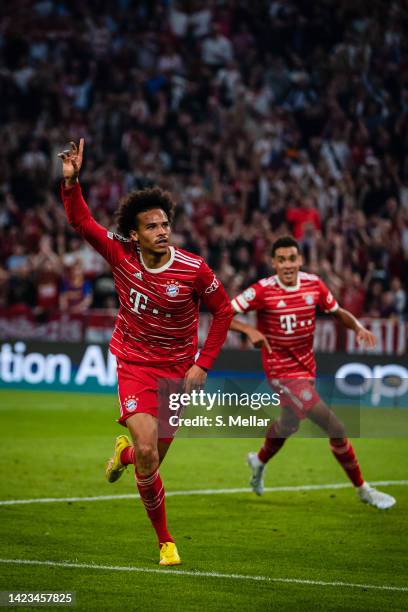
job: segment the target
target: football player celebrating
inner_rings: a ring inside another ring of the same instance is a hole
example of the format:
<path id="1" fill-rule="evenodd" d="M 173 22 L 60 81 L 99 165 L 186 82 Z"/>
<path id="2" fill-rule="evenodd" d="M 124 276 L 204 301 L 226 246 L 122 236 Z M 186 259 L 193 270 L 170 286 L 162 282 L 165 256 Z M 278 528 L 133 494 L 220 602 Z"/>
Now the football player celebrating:
<path id="1" fill-rule="evenodd" d="M 257 329 L 238 320 L 232 320 L 231 329 L 245 334 L 253 345 L 262 347 L 262 358 L 264 371 L 272 387 L 280 392 L 281 414 L 269 427 L 262 447 L 258 453 L 248 453 L 248 464 L 252 472 L 250 484 L 257 495 L 263 494 L 263 476 L 266 464 L 282 447 L 286 439 L 298 429 L 300 420 L 309 418 L 327 433 L 334 456 L 341 465 L 356 489 L 358 497 L 364 502 L 383 510 L 394 505 L 396 500 L 391 496 L 377 490 L 364 481 L 352 446 L 346 435 L 344 427 L 334 413 L 321 399 L 314 386 L 316 368 L 313 350 L 316 306 L 334 315 L 341 324 L 355 332 L 358 343 L 371 347 L 375 347 L 375 336 L 362 326 L 351 313 L 340 307 L 329 290 L 317 275 L 301 272 L 302 258 L 297 240 L 290 236 L 278 238 L 272 247 L 272 258 L 276 275 L 260 280 L 232 300 L 232 305 L 236 313 L 242 314 L 252 310 L 257 310 Z"/>
<path id="2" fill-rule="evenodd" d="M 117 481 L 129 463 L 134 465 L 137 488 L 158 538 L 161 565 L 175 565 L 181 563 L 177 548 L 167 528 L 165 505 L 165 492 L 158 468 L 169 447 L 172 438 L 159 438 L 158 419 L 158 399 L 159 381 L 184 380 L 184 389 L 188 394 L 194 387 L 201 387 L 225 339 L 233 314 L 229 300 L 221 284 L 201 257 L 170 245 L 170 226 L 174 205 L 170 194 L 157 188 L 131 192 L 121 203 L 117 212 L 119 234 L 108 231 L 96 222 L 82 196 L 78 178 L 83 158 L 84 140 L 80 139 L 79 148 L 73 141 L 70 149 L 60 153 L 63 169 L 62 198 L 69 223 L 108 261 L 111 266 L 120 305 L 109 349 L 117 358 L 118 389 L 120 404 L 120 423 L 126 426 L 133 442 L 123 435 L 117 438 L 113 457 L 107 463 L 106 475 L 109 482 Z M 199 308 L 201 300 L 214 317 L 205 343 L 196 361 Z"/>

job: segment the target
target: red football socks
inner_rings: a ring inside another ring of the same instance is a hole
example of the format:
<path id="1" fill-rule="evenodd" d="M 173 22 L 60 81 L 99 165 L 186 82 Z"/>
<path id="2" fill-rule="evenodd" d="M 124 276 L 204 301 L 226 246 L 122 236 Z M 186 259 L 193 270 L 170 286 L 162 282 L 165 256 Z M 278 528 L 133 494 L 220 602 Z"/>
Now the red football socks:
<path id="1" fill-rule="evenodd" d="M 122 451 L 120 458 L 122 465 L 127 465 L 136 463 L 135 462 L 135 457 L 134 448 L 133 446 L 129 446 Z"/>
<path id="2" fill-rule="evenodd" d="M 354 486 L 358 487 L 362 485 L 364 482 L 359 465 L 352 446 L 347 438 L 340 439 L 338 438 L 330 438 L 330 446 L 333 454 L 344 470 Z"/>
<path id="3" fill-rule="evenodd" d="M 165 498 L 165 492 L 161 478 L 158 470 L 147 476 L 139 475 L 135 469 L 135 477 L 140 496 L 149 517 L 155 530 L 160 544 L 166 542 L 174 542 L 168 531 L 166 521 Z"/>
<path id="4" fill-rule="evenodd" d="M 270 426 L 267 431 L 265 440 L 263 446 L 258 453 L 258 458 L 262 463 L 266 464 L 280 449 L 283 445 L 286 439 L 278 436 L 278 424 L 275 420 Z"/>

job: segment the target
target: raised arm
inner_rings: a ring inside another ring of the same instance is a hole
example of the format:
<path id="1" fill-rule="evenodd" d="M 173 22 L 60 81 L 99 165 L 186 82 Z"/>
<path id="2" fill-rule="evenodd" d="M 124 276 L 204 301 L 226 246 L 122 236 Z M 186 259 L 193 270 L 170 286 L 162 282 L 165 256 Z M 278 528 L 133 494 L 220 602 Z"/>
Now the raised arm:
<path id="1" fill-rule="evenodd" d="M 63 151 L 58 155 L 62 161 L 63 179 L 63 184 L 61 190 L 61 194 L 65 209 L 68 221 L 73 228 L 80 234 L 113 266 L 117 265 L 125 255 L 124 247 L 114 234 L 98 224 L 92 216 L 90 211 L 82 195 L 79 180 L 79 173 L 83 162 L 84 139 L 80 138 L 79 149 L 74 142 L 70 143 L 72 149 Z"/>

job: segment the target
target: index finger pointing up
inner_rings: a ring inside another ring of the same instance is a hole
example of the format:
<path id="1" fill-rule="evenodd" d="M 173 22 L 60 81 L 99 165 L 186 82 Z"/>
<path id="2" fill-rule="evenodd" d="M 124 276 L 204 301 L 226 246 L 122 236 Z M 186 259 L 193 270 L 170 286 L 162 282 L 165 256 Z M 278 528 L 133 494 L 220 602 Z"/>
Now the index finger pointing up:
<path id="1" fill-rule="evenodd" d="M 82 160 L 84 145 L 84 138 L 80 138 L 79 147 L 79 155 Z"/>

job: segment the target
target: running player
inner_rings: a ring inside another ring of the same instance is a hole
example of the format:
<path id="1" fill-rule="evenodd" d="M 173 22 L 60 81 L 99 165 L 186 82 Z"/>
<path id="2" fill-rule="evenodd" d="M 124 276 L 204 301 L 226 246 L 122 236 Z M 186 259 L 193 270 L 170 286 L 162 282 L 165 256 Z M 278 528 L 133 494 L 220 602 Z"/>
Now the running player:
<path id="1" fill-rule="evenodd" d="M 396 500 L 391 496 L 376 490 L 364 481 L 352 445 L 348 439 L 343 425 L 319 396 L 314 386 L 316 370 L 313 348 L 316 305 L 322 310 L 333 314 L 339 322 L 356 333 L 357 341 L 369 347 L 375 347 L 375 336 L 362 326 L 351 313 L 340 307 L 329 290 L 317 275 L 301 272 L 302 259 L 299 246 L 294 238 L 287 236 L 278 239 L 272 246 L 272 259 L 277 274 L 258 281 L 232 300 L 234 311 L 241 314 L 253 310 L 257 310 L 257 329 L 238 320 L 232 320 L 231 329 L 244 333 L 255 346 L 261 346 L 264 371 L 272 387 L 281 393 L 281 415 L 269 427 L 262 447 L 258 453 L 248 453 L 248 465 L 252 471 L 251 486 L 259 496 L 263 493 L 263 476 L 266 464 L 281 448 L 288 437 L 296 432 L 302 419 L 309 418 L 328 434 L 331 450 L 353 484 L 360 499 L 364 502 L 383 510 L 394 505 Z"/>
<path id="2" fill-rule="evenodd" d="M 79 149 L 73 142 L 70 149 L 59 154 L 63 167 L 62 197 L 69 222 L 111 265 L 120 303 L 120 307 L 109 349 L 117 358 L 118 389 L 120 402 L 120 423 L 128 428 L 133 443 L 124 435 L 117 437 L 113 458 L 107 463 L 106 475 L 109 482 L 117 481 L 129 463 L 134 465 L 137 488 L 159 540 L 161 565 L 175 565 L 181 563 L 177 548 L 167 528 L 164 489 L 158 468 L 168 449 L 171 439 L 158 439 L 158 386 L 160 380 L 184 379 L 184 389 L 188 394 L 192 388 L 204 385 L 208 370 L 212 365 L 225 339 L 233 314 L 228 297 L 220 283 L 202 258 L 170 245 L 170 225 L 174 206 L 170 194 L 157 188 L 131 192 L 121 203 L 117 213 L 119 234 L 108 231 L 95 221 L 82 196 L 78 179 L 83 157 L 84 140 L 80 139 Z M 200 300 L 213 315 L 212 324 L 206 341 L 197 359 L 197 332 Z"/>

